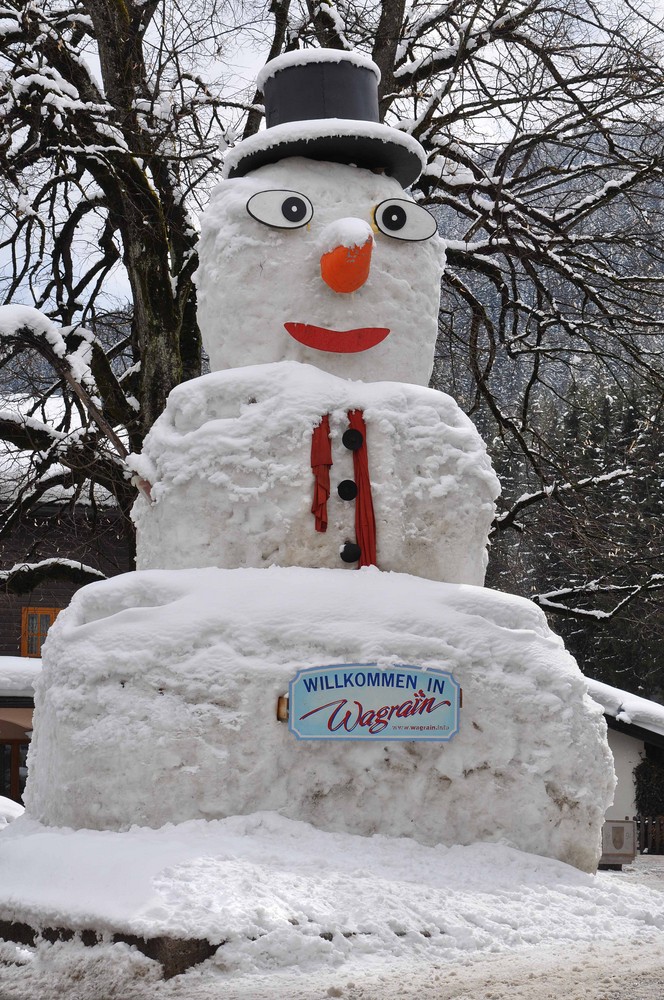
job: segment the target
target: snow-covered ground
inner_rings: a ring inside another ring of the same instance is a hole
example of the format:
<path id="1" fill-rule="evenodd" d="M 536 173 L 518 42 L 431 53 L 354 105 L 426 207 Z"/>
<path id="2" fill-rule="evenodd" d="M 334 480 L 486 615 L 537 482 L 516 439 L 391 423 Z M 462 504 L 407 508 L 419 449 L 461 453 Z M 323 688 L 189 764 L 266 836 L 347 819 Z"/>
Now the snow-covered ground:
<path id="1" fill-rule="evenodd" d="M 0 833 L 0 911 L 28 922 L 138 934 L 206 937 L 221 946 L 210 960 L 169 981 L 161 981 L 161 967 L 126 944 L 41 943 L 36 949 L 0 944 L 0 981 L 1 1000 L 87 1000 L 183 998 L 190 1000 L 317 1000 L 324 997 L 372 998 L 539 998 L 633 1000 L 661 997 L 664 984 L 664 859 L 642 859 L 622 873 L 584 874 L 558 861 L 522 853 L 498 843 L 466 847 L 424 847 L 408 839 L 328 833 L 271 812 L 210 822 L 194 821 L 153 830 L 138 827 L 124 833 L 46 828 L 24 816 Z"/>

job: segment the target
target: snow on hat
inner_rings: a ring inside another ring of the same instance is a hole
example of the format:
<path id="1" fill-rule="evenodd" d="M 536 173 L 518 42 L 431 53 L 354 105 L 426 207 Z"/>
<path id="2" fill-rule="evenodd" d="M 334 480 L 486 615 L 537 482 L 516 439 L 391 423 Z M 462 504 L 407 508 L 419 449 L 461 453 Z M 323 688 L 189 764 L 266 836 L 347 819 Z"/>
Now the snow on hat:
<path id="1" fill-rule="evenodd" d="M 242 176 L 258 167 L 292 156 L 350 164 L 371 169 L 382 169 L 406 187 L 418 178 L 426 162 L 424 150 L 413 137 L 379 122 L 378 95 L 379 69 L 369 58 L 358 53 L 332 49 L 311 49 L 289 52 L 268 62 L 259 74 L 256 86 L 264 93 L 266 126 L 264 130 L 244 140 L 227 153 L 223 173 L 228 178 Z"/>

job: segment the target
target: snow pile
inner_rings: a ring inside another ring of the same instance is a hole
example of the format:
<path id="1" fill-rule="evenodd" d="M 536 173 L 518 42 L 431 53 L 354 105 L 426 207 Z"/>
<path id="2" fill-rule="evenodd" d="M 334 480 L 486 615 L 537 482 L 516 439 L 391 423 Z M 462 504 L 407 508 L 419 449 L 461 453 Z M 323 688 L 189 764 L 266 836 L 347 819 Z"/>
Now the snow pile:
<path id="1" fill-rule="evenodd" d="M 144 936 L 203 937 L 220 947 L 210 963 L 219 987 L 236 982 L 238 976 L 298 968 L 302 974 L 355 962 L 410 960 L 412 970 L 437 961 L 458 964 L 488 953 L 505 953 L 552 944 L 638 939 L 643 943 L 660 939 L 664 928 L 664 895 L 656 891 L 577 871 L 554 860 L 527 855 L 500 844 L 479 844 L 468 847 L 414 847 L 411 841 L 376 835 L 369 838 L 325 832 L 269 812 L 211 822 L 195 821 L 153 830 L 137 828 L 121 833 L 48 829 L 24 817 L 1 833 L 0 909 L 11 918 L 41 927 L 63 926 Z M 312 988 L 307 996 L 323 996 Z"/>
<path id="2" fill-rule="evenodd" d="M 617 721 L 637 726 L 664 736 L 664 707 L 652 701 L 616 688 L 595 680 L 587 679 L 587 683 L 590 695 L 595 701 L 601 705 L 605 714 L 614 717 Z"/>
<path id="3" fill-rule="evenodd" d="M 427 385 L 432 370 L 443 260 L 442 241 L 436 236 L 423 242 L 410 242 L 375 233 L 369 277 L 364 285 L 351 294 L 338 294 L 321 279 L 319 238 L 326 226 L 339 220 L 352 218 L 372 224 L 374 207 L 386 199 L 410 200 L 397 181 L 356 167 L 291 158 L 257 169 L 246 177 L 223 181 L 213 193 L 201 222 L 200 265 L 197 274 L 199 322 L 212 370 L 291 359 L 312 364 L 342 377 L 373 381 L 390 379 Z M 382 343 L 361 353 L 330 353 L 299 344 L 285 329 L 285 323 L 303 323 L 339 331 L 371 327 L 390 328 L 390 333 Z M 314 214 L 309 224 L 297 229 L 274 229 L 250 217 L 246 203 L 256 192 L 280 189 L 305 195 L 313 205 Z M 303 122 L 297 126 L 317 128 L 320 123 Z M 401 134 L 378 124 L 394 138 Z M 270 134 L 295 125 L 270 128 Z M 357 122 L 351 122 L 351 134 L 357 131 Z M 245 152 L 249 139 L 240 144 Z"/>
<path id="4" fill-rule="evenodd" d="M 41 658 L 34 657 L 0 656 L 0 695 L 16 697 L 32 697 L 34 693 L 34 686 L 40 674 L 42 666 Z"/>
<path id="5" fill-rule="evenodd" d="M 0 829 L 3 829 L 11 822 L 24 814 L 24 807 L 18 803 L 4 796 L 0 796 Z"/>
<path id="6" fill-rule="evenodd" d="M 266 570 L 145 571 L 91 585 L 78 592 L 50 630 L 44 653 L 46 667 L 37 688 L 35 730 L 30 752 L 26 806 L 33 817 L 51 825 L 113 829 L 272 810 L 327 830 L 412 837 L 423 843 L 469 844 L 479 841 L 498 841 L 595 870 L 604 811 L 611 800 L 614 778 L 601 710 L 585 695 L 585 683 L 575 663 L 532 602 L 479 588 L 447 585 L 393 573 L 272 567 Z M 449 670 L 464 689 L 460 732 L 449 743 L 358 741 L 299 742 L 276 717 L 276 703 L 299 668 L 309 666 L 374 662 L 381 666 L 403 663 Z"/>
<path id="7" fill-rule="evenodd" d="M 130 459 L 138 474 L 152 484 L 153 505 L 140 497 L 135 506 L 138 568 L 309 566 L 343 567 L 339 552 L 344 543 L 355 539 L 355 505 L 339 498 L 337 483 L 354 478 L 352 453 L 340 441 L 348 425 L 348 410 L 363 408 L 376 524 L 378 565 L 382 568 L 453 582 L 483 583 L 487 540 L 499 488 L 477 430 L 449 396 L 423 387 L 389 383 L 365 384 L 338 379 L 312 367 L 286 362 L 211 374 L 182 385 L 171 393 L 166 410 L 145 438 L 143 454 Z M 327 533 L 317 532 L 311 511 L 314 483 L 311 466 L 312 430 L 329 413 L 333 459 Z"/>

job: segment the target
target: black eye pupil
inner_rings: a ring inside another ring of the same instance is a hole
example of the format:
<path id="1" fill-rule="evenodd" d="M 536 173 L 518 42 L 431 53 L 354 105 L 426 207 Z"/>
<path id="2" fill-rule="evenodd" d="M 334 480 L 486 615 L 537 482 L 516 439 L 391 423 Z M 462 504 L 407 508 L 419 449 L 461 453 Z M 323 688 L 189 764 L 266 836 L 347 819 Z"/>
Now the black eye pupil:
<path id="1" fill-rule="evenodd" d="M 281 210 L 284 217 L 291 222 L 298 222 L 305 218 L 306 212 L 306 206 L 304 202 L 301 198 L 293 197 L 289 197 L 282 202 Z"/>
<path id="2" fill-rule="evenodd" d="M 392 206 L 385 209 L 383 213 L 383 223 L 388 230 L 397 231 L 403 228 L 406 223 L 407 218 L 405 209 L 400 206 Z"/>

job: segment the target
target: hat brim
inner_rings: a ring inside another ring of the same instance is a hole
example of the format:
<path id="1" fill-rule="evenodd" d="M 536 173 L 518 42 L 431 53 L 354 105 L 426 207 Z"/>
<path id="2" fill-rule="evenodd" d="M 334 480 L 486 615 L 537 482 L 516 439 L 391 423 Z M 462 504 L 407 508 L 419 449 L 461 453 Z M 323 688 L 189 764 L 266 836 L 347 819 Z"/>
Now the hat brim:
<path id="1" fill-rule="evenodd" d="M 244 140 L 226 154 L 223 172 L 225 178 L 240 177 L 263 166 L 291 156 L 300 156 L 312 159 L 349 164 L 369 169 L 381 169 L 394 178 L 405 188 L 414 183 L 426 165 L 426 156 L 422 147 L 412 136 L 380 123 L 341 119 L 317 119 L 278 125 L 260 132 Z"/>

